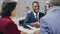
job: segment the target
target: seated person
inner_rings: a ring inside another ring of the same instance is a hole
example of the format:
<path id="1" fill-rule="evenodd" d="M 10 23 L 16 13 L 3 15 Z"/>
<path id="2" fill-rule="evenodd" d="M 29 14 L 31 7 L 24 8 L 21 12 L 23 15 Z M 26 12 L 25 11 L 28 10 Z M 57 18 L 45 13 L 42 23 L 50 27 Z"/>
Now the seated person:
<path id="1" fill-rule="evenodd" d="M 1 14 L 0 21 L 0 34 L 23 34 L 21 33 L 27 34 L 25 32 L 19 31 L 17 26 L 12 20 L 12 19 L 16 14 L 17 10 L 16 12 L 17 6 L 17 2 L 14 0 L 15 1 L 11 0 L 10 1 L 8 0 L 7 1 L 3 1 Z"/>
<path id="2" fill-rule="evenodd" d="M 44 16 L 44 14 L 40 12 L 39 11 L 39 2 L 35 1 L 32 3 L 32 5 L 33 11 L 27 14 L 26 18 L 23 24 L 24 29 L 25 28 L 30 28 L 26 25 L 29 25 L 33 27 L 36 27 L 38 25 L 39 28 L 39 19 Z M 37 25 L 36 26 L 36 24 L 37 24 Z"/>

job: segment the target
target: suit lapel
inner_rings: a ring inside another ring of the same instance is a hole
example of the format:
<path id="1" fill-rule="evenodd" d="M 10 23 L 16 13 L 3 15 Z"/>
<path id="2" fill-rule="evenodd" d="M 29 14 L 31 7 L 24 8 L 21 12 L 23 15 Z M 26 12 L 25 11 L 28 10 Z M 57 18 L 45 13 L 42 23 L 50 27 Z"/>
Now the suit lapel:
<path id="1" fill-rule="evenodd" d="M 31 15 L 34 20 L 35 20 L 35 16 L 34 16 L 33 12 L 30 13 L 33 15 Z"/>

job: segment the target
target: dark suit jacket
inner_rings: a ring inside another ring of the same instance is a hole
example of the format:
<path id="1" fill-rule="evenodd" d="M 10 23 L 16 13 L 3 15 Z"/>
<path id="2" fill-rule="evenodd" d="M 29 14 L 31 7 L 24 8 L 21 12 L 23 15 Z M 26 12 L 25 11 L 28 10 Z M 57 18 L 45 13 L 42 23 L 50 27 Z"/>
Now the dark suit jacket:
<path id="1" fill-rule="evenodd" d="M 20 34 L 20 31 L 18 29 L 16 24 L 8 17 L 1 17 L 0 20 L 0 34 L 2 33 L 3 34 Z"/>
<path id="2" fill-rule="evenodd" d="M 28 25 L 33 22 L 36 22 L 35 16 L 34 16 L 33 12 L 29 13 L 28 13 L 24 22 L 23 25 L 24 28 L 30 28 L 26 25 Z M 39 19 L 44 16 L 44 14 L 40 12 L 39 15 Z"/>

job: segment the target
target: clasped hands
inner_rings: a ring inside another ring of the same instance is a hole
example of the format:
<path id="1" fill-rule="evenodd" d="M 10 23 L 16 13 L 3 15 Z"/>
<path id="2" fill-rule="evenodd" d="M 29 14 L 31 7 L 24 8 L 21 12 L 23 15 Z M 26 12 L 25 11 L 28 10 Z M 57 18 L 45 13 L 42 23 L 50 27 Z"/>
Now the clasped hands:
<path id="1" fill-rule="evenodd" d="M 40 23 L 38 22 L 33 22 L 35 23 L 31 23 L 30 26 L 38 28 L 40 27 Z"/>

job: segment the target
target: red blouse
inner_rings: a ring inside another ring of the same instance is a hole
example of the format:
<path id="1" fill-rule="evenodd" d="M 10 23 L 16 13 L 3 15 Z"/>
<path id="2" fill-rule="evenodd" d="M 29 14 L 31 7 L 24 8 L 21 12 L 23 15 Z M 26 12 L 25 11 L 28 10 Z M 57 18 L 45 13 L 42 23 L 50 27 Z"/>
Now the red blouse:
<path id="1" fill-rule="evenodd" d="M 0 20 L 0 34 L 2 33 L 5 34 L 20 34 L 21 31 L 19 31 L 16 24 L 12 21 L 10 17 L 1 17 Z"/>

